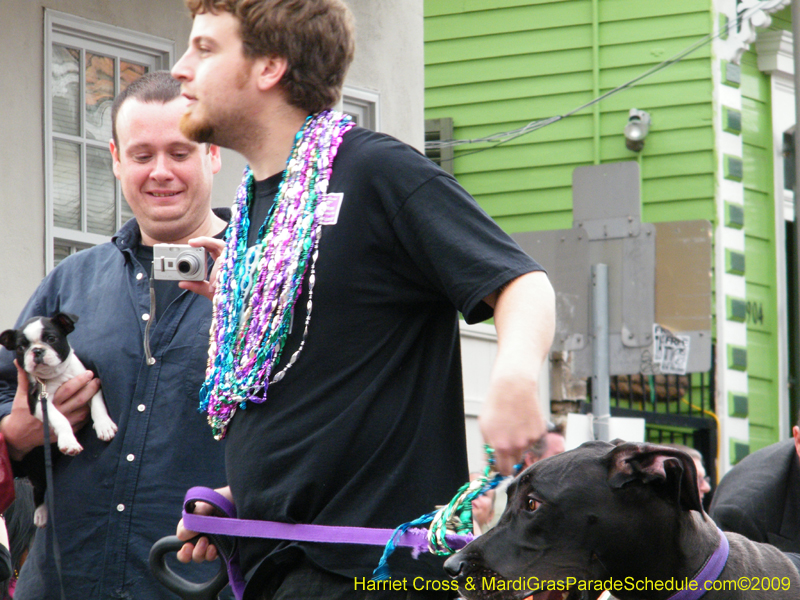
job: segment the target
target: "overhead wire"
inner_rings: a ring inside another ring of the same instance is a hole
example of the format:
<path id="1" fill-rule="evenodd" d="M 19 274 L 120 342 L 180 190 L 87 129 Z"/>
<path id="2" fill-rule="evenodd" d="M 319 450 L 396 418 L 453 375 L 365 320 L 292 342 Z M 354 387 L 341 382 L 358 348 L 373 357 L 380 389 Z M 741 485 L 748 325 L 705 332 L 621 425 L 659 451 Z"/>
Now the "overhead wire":
<path id="1" fill-rule="evenodd" d="M 749 17 L 756 6 L 742 13 L 737 19 L 729 20 L 726 26 L 722 28 L 715 34 L 708 34 L 690 46 L 638 76 L 606 92 L 586 103 L 561 115 L 533 121 L 520 128 L 480 138 L 457 140 L 434 140 L 425 142 L 425 150 L 431 150 L 449 148 L 469 144 L 497 142 L 492 145 L 456 155 L 450 158 L 442 158 L 440 162 L 450 162 L 456 159 L 493 149 L 508 142 L 569 117 L 609 97 L 633 86 L 656 73 L 673 65 L 712 41 L 725 35 L 732 29 L 738 25 L 741 20 Z"/>

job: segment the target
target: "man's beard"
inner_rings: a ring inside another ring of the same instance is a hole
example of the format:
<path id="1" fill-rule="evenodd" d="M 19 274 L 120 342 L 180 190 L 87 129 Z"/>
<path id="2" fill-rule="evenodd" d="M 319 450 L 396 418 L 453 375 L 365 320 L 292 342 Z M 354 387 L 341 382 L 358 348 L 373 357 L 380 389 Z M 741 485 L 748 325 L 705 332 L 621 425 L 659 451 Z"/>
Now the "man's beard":
<path id="1" fill-rule="evenodd" d="M 203 121 L 193 119 L 191 112 L 186 112 L 181 117 L 179 125 L 181 133 L 191 140 L 200 143 L 216 143 L 214 139 L 214 126 L 207 120 Z"/>

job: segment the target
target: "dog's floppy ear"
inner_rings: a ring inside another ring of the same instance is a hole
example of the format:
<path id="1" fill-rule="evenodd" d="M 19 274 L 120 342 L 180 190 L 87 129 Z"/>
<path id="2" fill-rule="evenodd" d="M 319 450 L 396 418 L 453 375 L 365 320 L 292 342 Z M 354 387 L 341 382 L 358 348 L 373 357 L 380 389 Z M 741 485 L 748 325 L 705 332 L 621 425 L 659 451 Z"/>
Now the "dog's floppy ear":
<path id="1" fill-rule="evenodd" d="M 607 456 L 609 463 L 609 485 L 616 490 L 635 482 L 654 485 L 666 490 L 685 510 L 702 511 L 697 480 L 697 474 L 694 460 L 686 453 L 673 448 L 644 443 L 623 443 L 610 450 Z"/>
<path id="2" fill-rule="evenodd" d="M 11 351 L 15 351 L 16 347 L 16 331 L 9 329 L 10 330 L 3 331 L 0 335 L 0 344 L 4 347 Z"/>
<path id="3" fill-rule="evenodd" d="M 74 331 L 74 325 L 78 320 L 78 316 L 73 314 L 63 312 L 59 312 L 51 318 L 51 321 L 59 327 L 63 331 L 65 335 Z"/>

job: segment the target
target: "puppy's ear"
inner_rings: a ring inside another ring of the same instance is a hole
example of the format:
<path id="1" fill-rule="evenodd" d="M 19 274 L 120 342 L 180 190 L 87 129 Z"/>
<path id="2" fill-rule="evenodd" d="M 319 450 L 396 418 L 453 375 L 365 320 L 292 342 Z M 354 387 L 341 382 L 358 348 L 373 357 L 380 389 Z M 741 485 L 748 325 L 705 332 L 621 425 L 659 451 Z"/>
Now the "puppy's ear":
<path id="1" fill-rule="evenodd" d="M 78 320 L 78 316 L 73 314 L 63 312 L 59 312 L 51 318 L 51 321 L 59 327 L 63 331 L 65 335 L 74 331 L 74 325 Z"/>
<path id="2" fill-rule="evenodd" d="M 0 344 L 4 347 L 13 352 L 16 348 L 16 330 L 5 330 L 0 335 Z"/>
<path id="3" fill-rule="evenodd" d="M 609 463 L 609 485 L 615 490 L 637 482 L 653 486 L 660 492 L 664 491 L 686 510 L 694 510 L 702 512 L 702 506 L 699 495 L 696 469 L 693 459 L 687 454 L 677 449 L 645 443 L 624 443 L 610 450 L 607 456 Z"/>

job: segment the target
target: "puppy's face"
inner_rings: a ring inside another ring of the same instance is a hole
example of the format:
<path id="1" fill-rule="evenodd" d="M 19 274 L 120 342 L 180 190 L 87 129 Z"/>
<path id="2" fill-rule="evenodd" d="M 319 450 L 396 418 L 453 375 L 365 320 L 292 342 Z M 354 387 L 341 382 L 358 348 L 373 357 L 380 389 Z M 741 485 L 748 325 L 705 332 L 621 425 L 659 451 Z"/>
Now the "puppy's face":
<path id="1" fill-rule="evenodd" d="M 17 361 L 29 374 L 44 380 L 51 379 L 60 373 L 60 367 L 67 359 L 71 351 L 67 338 L 67 334 L 72 331 L 74 320 L 62 313 L 52 318 L 36 317 L 29 320 L 18 330 L 8 330 L 0 334 L 0 343 L 8 349 L 15 352 Z"/>

